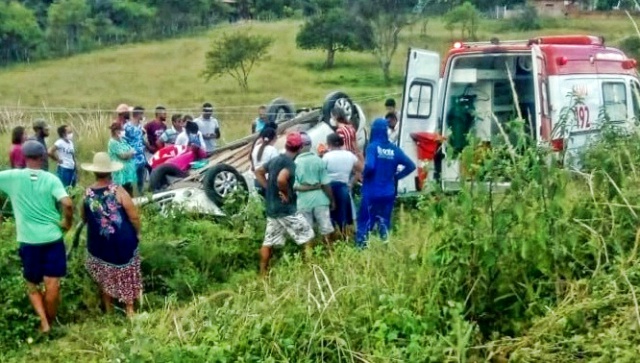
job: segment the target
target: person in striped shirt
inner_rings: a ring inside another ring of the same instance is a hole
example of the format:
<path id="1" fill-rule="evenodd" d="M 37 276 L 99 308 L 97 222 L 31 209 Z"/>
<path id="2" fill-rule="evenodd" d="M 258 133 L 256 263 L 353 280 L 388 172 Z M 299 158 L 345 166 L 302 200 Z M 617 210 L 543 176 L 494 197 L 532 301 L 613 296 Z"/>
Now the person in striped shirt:
<path id="1" fill-rule="evenodd" d="M 356 130 L 348 119 L 344 110 L 335 106 L 332 111 L 332 117 L 336 120 L 337 126 L 336 132 L 340 137 L 344 139 L 344 148 L 350 151 L 356 155 L 361 154 L 359 150 L 357 145 L 356 134 Z"/>
<path id="2" fill-rule="evenodd" d="M 338 134 L 344 141 L 344 150 L 347 150 L 353 153 L 357 158 L 359 162 L 364 162 L 364 154 L 359 150 L 356 137 L 356 130 L 347 117 L 345 111 L 335 106 L 332 111 L 332 117 L 336 120 L 337 124 L 336 134 Z M 362 181 L 362 174 L 356 171 L 353 176 L 352 181 L 358 182 Z"/>

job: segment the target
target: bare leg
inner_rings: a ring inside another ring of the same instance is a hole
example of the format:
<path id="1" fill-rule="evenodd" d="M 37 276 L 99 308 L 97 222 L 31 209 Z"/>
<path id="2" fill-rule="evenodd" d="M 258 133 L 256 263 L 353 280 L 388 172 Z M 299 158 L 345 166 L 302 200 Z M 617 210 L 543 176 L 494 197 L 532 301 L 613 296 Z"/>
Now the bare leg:
<path id="1" fill-rule="evenodd" d="M 132 302 L 128 303 L 126 303 L 126 314 L 128 318 L 133 318 L 134 314 L 134 303 Z"/>
<path id="2" fill-rule="evenodd" d="M 333 251 L 333 247 L 334 235 L 332 232 L 331 234 L 329 234 L 322 236 L 323 240 L 324 243 L 328 251 L 329 255 L 332 255 Z"/>
<path id="3" fill-rule="evenodd" d="M 105 308 L 105 312 L 109 314 L 110 313 L 113 311 L 113 300 L 111 296 L 104 292 L 101 292 L 101 295 L 103 303 Z"/>
<path id="4" fill-rule="evenodd" d="M 60 302 L 60 278 L 44 277 L 45 290 L 44 299 L 44 303 L 47 317 L 50 324 L 54 321 L 57 313 L 58 306 Z"/>
<path id="5" fill-rule="evenodd" d="M 268 271 L 268 267 L 269 261 L 271 257 L 271 247 L 266 246 L 262 246 L 260 250 L 260 276 L 265 277 Z"/>
<path id="6" fill-rule="evenodd" d="M 47 316 L 44 303 L 44 297 L 41 291 L 39 291 L 38 286 L 33 283 L 27 282 L 28 294 L 29 299 L 36 312 L 40 319 L 40 331 L 47 334 L 50 330 L 50 325 Z"/>
<path id="7" fill-rule="evenodd" d="M 313 255 L 313 250 L 315 243 L 314 245 L 313 241 L 310 241 L 304 244 L 304 252 L 303 259 L 305 262 L 309 262 L 311 259 Z"/>

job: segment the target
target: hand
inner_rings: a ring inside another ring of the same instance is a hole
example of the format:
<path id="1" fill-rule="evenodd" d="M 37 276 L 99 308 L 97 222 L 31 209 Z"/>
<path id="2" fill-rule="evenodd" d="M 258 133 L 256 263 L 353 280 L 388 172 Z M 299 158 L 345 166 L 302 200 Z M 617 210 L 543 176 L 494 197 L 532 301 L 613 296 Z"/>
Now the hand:
<path id="1" fill-rule="evenodd" d="M 279 194 L 279 196 L 283 204 L 288 204 L 289 202 L 289 198 L 284 192 L 280 191 Z"/>
<path id="2" fill-rule="evenodd" d="M 72 222 L 65 219 L 60 222 L 60 228 L 65 232 L 69 231 L 71 229 L 72 225 L 71 226 Z"/>

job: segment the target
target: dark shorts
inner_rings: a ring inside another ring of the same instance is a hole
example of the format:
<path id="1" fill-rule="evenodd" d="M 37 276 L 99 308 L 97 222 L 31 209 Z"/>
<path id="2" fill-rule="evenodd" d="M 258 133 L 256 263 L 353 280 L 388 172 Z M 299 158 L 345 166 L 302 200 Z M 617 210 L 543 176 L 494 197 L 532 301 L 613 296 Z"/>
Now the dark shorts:
<path id="1" fill-rule="evenodd" d="M 38 284 L 42 282 L 44 277 L 60 278 L 65 276 L 67 271 L 66 250 L 63 240 L 60 240 L 50 243 L 34 245 L 32 244 L 20 243 L 19 252 L 23 266 L 23 275 L 26 280 L 34 284 Z"/>

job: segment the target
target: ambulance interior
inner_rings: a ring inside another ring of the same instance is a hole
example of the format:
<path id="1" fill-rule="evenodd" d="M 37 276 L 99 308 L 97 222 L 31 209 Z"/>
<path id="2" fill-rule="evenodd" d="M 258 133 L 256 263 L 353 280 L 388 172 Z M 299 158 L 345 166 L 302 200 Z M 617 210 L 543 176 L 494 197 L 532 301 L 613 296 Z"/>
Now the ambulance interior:
<path id="1" fill-rule="evenodd" d="M 509 122 L 518 117 L 518 107 L 525 122 L 524 131 L 535 138 L 535 99 L 533 70 L 531 53 L 465 55 L 454 58 L 445 97 L 445 130 L 442 130 L 449 140 L 449 144 L 453 149 L 453 159 L 468 145 L 468 136 L 470 132 L 482 144 L 487 146 L 503 143 L 505 139 L 500 130 L 499 124 L 508 136 L 512 145 L 516 145 L 515 133 L 509 132 Z"/>

